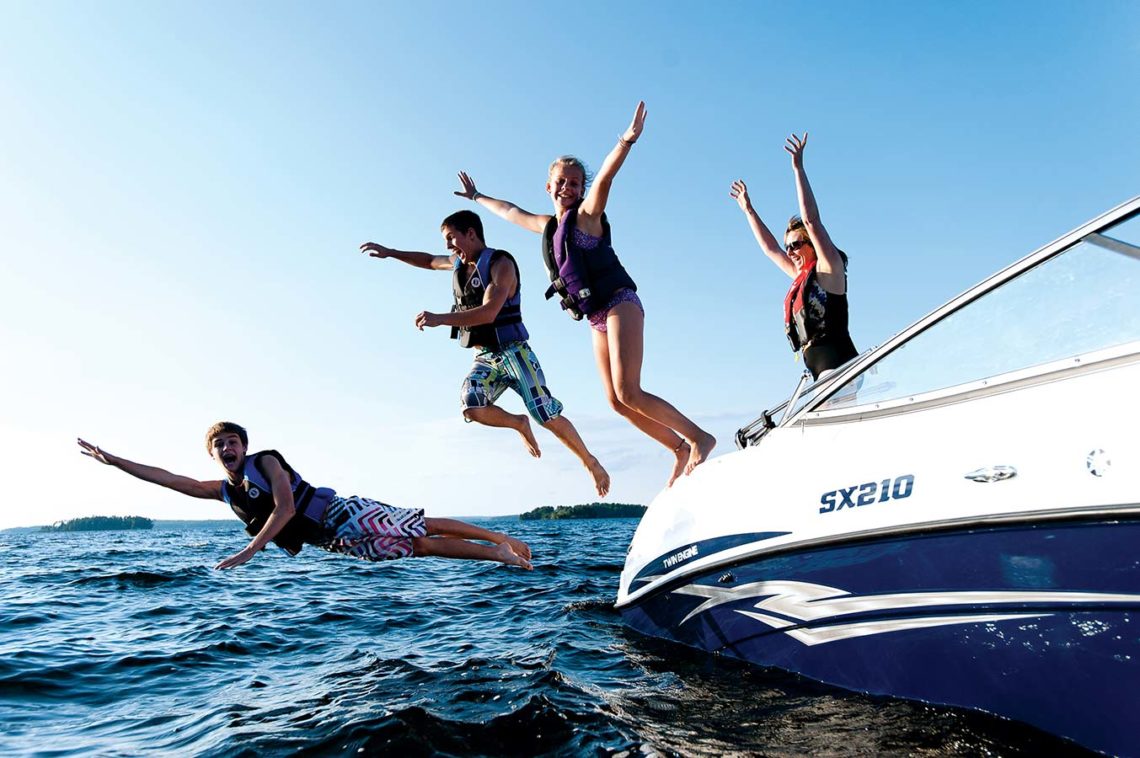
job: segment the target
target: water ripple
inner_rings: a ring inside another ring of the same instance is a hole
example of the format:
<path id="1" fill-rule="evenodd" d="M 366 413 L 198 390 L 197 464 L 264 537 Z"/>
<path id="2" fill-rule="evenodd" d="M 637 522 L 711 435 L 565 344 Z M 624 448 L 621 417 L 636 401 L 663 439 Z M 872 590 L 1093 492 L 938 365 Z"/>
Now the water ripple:
<path id="1" fill-rule="evenodd" d="M 503 521 L 489 526 L 521 536 L 534 549 L 536 571 L 523 572 L 496 564 L 420 559 L 374 565 L 309 549 L 293 560 L 271 550 L 229 573 L 209 568 L 245 539 L 236 525 L 180 525 L 144 533 L 0 534 L 0 755 L 210 755 L 233 756 L 404 753 L 415 755 L 686 755 L 1041 754 L 1072 748 L 1038 732 L 977 714 L 864 698 L 641 637 L 623 627 L 613 604 L 625 549 L 636 523 L 624 520 L 552 523 Z"/>

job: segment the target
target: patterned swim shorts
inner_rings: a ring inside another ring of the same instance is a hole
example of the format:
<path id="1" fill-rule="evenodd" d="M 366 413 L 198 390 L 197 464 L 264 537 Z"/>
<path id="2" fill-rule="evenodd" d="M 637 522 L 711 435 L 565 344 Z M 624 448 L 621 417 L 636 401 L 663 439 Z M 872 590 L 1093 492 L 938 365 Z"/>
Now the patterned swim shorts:
<path id="1" fill-rule="evenodd" d="M 413 554 L 413 538 L 425 536 L 427 531 L 422 510 L 401 508 L 357 496 L 344 498 L 337 496 L 329 503 L 323 518 L 323 525 L 332 538 L 317 546 L 330 552 L 340 553 L 371 561 L 381 561 L 409 557 Z"/>
<path id="2" fill-rule="evenodd" d="M 471 371 L 464 381 L 461 390 L 461 402 L 464 408 L 474 408 L 485 407 L 494 403 L 509 386 L 522 397 L 531 416 L 541 425 L 560 415 L 563 408 L 562 403 L 552 396 L 546 386 L 543 371 L 536 356 L 526 341 L 511 342 L 498 351 L 482 350 L 476 356 Z"/>
<path id="3" fill-rule="evenodd" d="M 644 316 L 644 307 L 635 291 L 627 287 L 623 287 L 615 292 L 603 308 L 589 315 L 588 319 L 592 328 L 601 333 L 607 333 L 607 319 L 611 310 L 619 304 L 625 302 L 631 302 L 637 305 Z"/>

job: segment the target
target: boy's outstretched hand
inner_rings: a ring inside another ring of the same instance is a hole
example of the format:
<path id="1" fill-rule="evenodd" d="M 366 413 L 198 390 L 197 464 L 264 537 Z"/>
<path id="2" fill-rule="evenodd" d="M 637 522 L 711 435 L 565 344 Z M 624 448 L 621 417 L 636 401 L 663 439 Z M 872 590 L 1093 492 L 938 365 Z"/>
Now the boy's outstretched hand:
<path id="1" fill-rule="evenodd" d="M 81 449 L 81 453 L 90 457 L 106 465 L 112 465 L 108 459 L 107 454 L 98 447 L 80 438 L 76 439 Z"/>
<path id="2" fill-rule="evenodd" d="M 231 568 L 245 563 L 252 559 L 255 555 L 257 551 L 251 551 L 248 547 L 217 563 L 214 568 L 220 570 Z"/>
<path id="3" fill-rule="evenodd" d="M 367 253 L 371 257 L 381 259 L 386 258 L 391 256 L 393 252 L 391 249 L 377 243 L 371 242 L 367 242 L 360 245 L 360 252 Z"/>

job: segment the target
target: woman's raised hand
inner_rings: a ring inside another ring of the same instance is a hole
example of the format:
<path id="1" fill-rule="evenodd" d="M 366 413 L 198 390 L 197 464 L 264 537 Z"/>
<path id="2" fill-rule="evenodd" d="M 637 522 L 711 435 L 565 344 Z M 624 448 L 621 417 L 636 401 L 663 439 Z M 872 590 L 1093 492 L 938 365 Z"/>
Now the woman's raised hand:
<path id="1" fill-rule="evenodd" d="M 462 189 L 454 192 L 455 195 L 469 199 L 474 200 L 477 193 L 476 186 L 472 178 L 464 172 L 460 171 L 458 176 Z"/>
<path id="2" fill-rule="evenodd" d="M 746 185 L 744 181 L 738 179 L 731 184 L 730 195 L 735 200 L 742 211 L 748 212 L 752 208 Z"/>
<path id="3" fill-rule="evenodd" d="M 622 139 L 631 144 L 637 141 L 643 131 L 646 115 L 646 111 L 644 101 L 639 101 L 630 125 L 623 134 Z"/>
<path id="4" fill-rule="evenodd" d="M 806 131 L 801 139 L 794 132 L 786 141 L 785 150 L 791 154 L 794 169 L 803 169 L 803 152 L 808 138 L 808 134 Z"/>

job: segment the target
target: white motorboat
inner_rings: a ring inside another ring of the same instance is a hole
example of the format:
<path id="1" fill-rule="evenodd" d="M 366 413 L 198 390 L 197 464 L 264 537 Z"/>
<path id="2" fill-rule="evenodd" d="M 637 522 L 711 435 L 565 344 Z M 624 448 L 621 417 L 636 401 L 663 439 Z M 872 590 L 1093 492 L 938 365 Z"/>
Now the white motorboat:
<path id="1" fill-rule="evenodd" d="M 1131 710 L 1140 697 L 1140 412 L 1134 395 L 1140 386 L 1140 196 L 1103 215 L 1002 270 L 817 383 L 803 381 L 787 401 L 739 431 L 737 451 L 712 459 L 654 499 L 636 531 L 621 578 L 617 607 L 634 630 L 796 673 L 851 690 L 982 710 L 1025 722 L 1108 754 L 1140 754 L 1140 729 Z"/>

